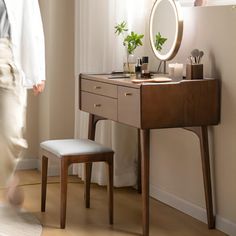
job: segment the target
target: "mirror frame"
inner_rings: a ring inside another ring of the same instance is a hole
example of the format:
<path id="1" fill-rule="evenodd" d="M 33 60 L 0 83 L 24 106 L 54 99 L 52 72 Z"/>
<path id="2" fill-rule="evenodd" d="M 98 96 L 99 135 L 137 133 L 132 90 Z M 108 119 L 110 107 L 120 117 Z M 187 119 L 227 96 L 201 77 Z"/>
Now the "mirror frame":
<path id="1" fill-rule="evenodd" d="M 180 47 L 182 39 L 183 33 L 183 15 L 181 9 L 180 3 L 175 1 L 176 0 L 156 0 L 152 8 L 150 17 L 149 26 L 150 41 L 152 49 L 156 57 L 161 60 L 164 61 L 170 60 L 174 58 L 174 57 L 177 53 Z M 177 28 L 174 41 L 172 46 L 168 53 L 164 54 L 161 54 L 156 50 L 155 45 L 153 38 L 153 30 L 152 30 L 154 15 L 158 6 L 162 1 L 169 1 L 174 11 L 175 15 L 176 28 Z"/>

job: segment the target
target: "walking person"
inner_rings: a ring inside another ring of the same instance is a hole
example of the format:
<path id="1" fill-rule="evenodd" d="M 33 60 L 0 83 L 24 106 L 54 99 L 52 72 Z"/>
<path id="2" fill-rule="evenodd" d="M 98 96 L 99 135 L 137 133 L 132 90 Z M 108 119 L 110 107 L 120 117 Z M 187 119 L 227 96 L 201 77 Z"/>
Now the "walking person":
<path id="1" fill-rule="evenodd" d="M 23 138 L 23 131 L 25 120 L 25 112 L 27 101 L 26 97 L 27 93 L 26 88 L 33 89 L 36 95 L 43 92 L 45 84 L 45 54 L 43 29 L 38 0 L 0 0 L 0 184 L 6 186 L 6 198 L 10 204 L 20 206 L 23 202 L 23 193 L 17 188 L 18 182 L 15 172 L 16 165 L 20 158 L 22 152 L 27 146 L 27 142 Z"/>

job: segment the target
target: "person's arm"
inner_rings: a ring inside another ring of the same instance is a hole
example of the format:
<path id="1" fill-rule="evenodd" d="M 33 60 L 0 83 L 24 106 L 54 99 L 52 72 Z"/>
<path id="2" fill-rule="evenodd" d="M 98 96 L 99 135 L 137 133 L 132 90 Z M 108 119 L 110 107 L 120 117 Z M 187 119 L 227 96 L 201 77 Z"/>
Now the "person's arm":
<path id="1" fill-rule="evenodd" d="M 24 7 L 22 35 L 22 50 L 21 57 L 22 68 L 24 72 L 25 76 L 25 82 L 27 87 L 32 87 L 36 95 L 40 93 L 44 90 L 45 84 L 45 47 L 43 27 L 42 22 L 41 15 L 39 7 L 38 0 L 24 0 Z"/>

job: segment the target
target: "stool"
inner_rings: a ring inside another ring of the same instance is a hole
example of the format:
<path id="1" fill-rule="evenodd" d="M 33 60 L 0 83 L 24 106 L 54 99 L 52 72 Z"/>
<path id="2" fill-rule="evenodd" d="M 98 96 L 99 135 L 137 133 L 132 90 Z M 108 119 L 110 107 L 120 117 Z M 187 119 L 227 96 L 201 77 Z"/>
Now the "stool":
<path id="1" fill-rule="evenodd" d="M 61 165 L 60 168 L 60 182 L 61 186 L 60 213 L 60 226 L 63 230 L 65 228 L 66 216 L 67 192 L 67 188 L 68 168 L 72 163 L 85 163 L 100 162 L 104 162 L 108 164 L 108 183 L 107 187 L 109 200 L 108 202 L 109 214 L 109 223 L 113 225 L 113 156 L 114 152 L 109 148 L 95 142 L 91 140 L 85 139 L 65 139 L 63 140 L 50 140 L 42 142 L 40 145 L 42 153 L 42 174 L 41 197 L 41 211 L 45 213 L 46 199 L 47 177 L 48 162 L 48 158 L 55 158 L 59 160 Z M 85 184 L 85 195 L 86 207 L 89 208 L 90 198 L 90 179 L 86 179 Z"/>

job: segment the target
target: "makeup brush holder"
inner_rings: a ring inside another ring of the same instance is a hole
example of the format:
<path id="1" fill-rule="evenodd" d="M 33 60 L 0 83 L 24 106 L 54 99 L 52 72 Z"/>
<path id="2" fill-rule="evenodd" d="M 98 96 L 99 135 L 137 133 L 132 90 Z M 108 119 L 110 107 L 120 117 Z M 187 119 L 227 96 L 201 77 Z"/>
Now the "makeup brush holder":
<path id="1" fill-rule="evenodd" d="M 187 64 L 186 67 L 186 79 L 190 80 L 197 79 L 203 79 L 203 64 Z"/>

